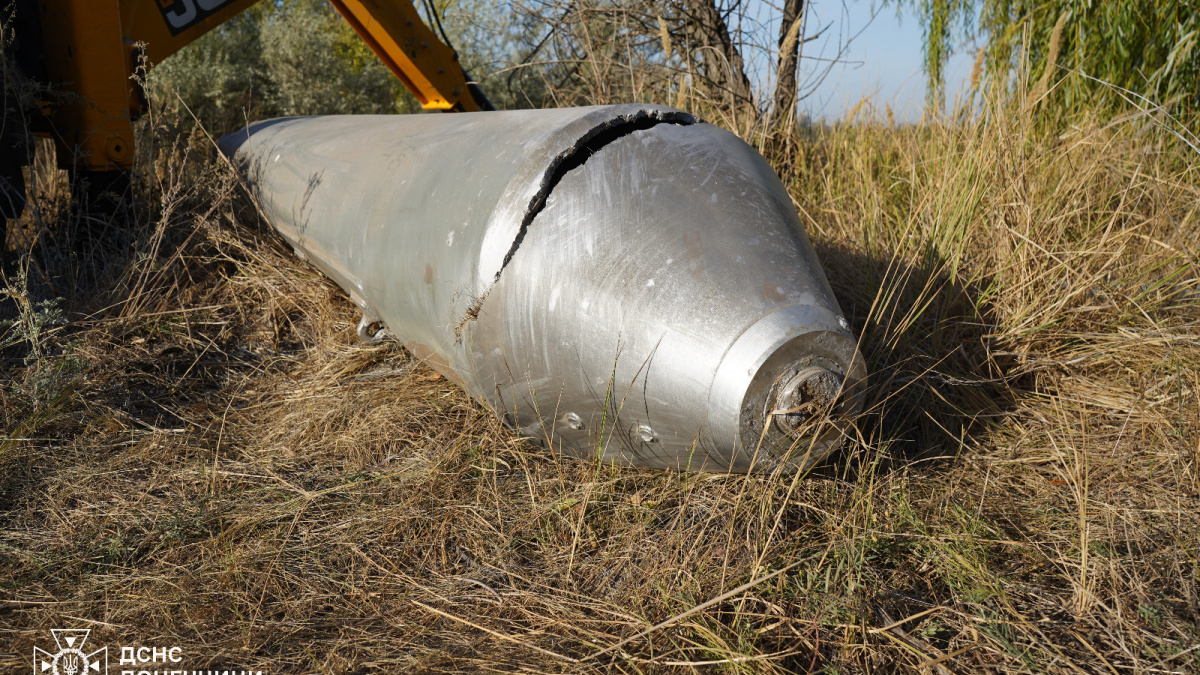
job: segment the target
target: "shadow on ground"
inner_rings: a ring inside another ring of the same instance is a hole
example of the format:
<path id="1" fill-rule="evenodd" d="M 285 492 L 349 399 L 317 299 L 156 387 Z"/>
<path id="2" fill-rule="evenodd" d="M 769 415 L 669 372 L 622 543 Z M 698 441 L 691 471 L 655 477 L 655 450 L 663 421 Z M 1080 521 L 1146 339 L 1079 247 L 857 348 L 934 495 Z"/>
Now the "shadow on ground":
<path id="1" fill-rule="evenodd" d="M 873 256 L 843 244 L 817 241 L 813 244 L 845 315 L 860 340 L 860 350 L 868 365 L 868 388 L 858 430 L 867 445 L 883 451 L 882 469 L 916 465 L 933 466 L 956 457 L 973 435 L 1013 410 L 1024 389 L 1033 383 L 1015 373 L 1009 361 L 996 354 L 994 313 L 989 303 L 981 302 L 983 281 L 965 283 L 948 273 L 946 261 L 931 253 L 917 264 L 885 256 Z"/>

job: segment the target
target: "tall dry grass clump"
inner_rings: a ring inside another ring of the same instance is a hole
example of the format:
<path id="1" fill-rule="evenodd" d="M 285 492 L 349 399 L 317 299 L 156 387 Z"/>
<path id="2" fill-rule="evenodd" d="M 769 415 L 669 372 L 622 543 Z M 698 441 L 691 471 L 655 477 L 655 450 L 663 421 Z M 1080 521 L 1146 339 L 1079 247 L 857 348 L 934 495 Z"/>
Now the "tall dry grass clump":
<path id="1" fill-rule="evenodd" d="M 9 277 L 0 392 L 0 601 L 7 669 L 26 669 L 32 645 L 45 646 L 49 628 L 90 627 L 97 645 L 179 645 L 190 667 L 295 672 L 967 672 L 1194 672 L 1200 659 L 1200 415 L 1200 297 L 1194 243 L 1200 233 L 1200 158 L 1147 114 L 1080 124 L 1059 136 L 1043 133 L 1021 104 L 996 104 L 967 121 L 911 126 L 849 124 L 804 131 L 776 158 L 870 365 L 870 387 L 856 442 L 813 475 L 727 476 L 622 469 L 565 458 L 515 437 L 469 398 L 394 345 L 358 345 L 353 307 L 333 285 L 291 254 L 261 221 L 199 131 L 188 135 L 161 118 L 143 128 L 138 217 L 114 222 L 133 246 L 113 250 L 86 292 L 59 296 L 50 265 L 26 256 L 22 275 Z"/>
<path id="2" fill-rule="evenodd" d="M 813 147 L 792 188 L 845 308 L 855 318 L 875 381 L 867 437 L 904 466 L 884 531 L 907 532 L 925 578 L 959 601 L 958 634 L 971 636 L 969 654 L 987 644 L 1000 659 L 962 659 L 961 665 L 1027 669 L 1194 668 L 1198 600 L 1196 550 L 1200 496 L 1200 333 L 1200 264 L 1194 244 L 1200 225 L 1195 139 L 1173 119 L 1139 114 L 1083 122 L 1063 133 L 1049 137 L 1023 107 L 996 105 L 972 121 L 893 130 L 870 124 L 838 127 Z"/>

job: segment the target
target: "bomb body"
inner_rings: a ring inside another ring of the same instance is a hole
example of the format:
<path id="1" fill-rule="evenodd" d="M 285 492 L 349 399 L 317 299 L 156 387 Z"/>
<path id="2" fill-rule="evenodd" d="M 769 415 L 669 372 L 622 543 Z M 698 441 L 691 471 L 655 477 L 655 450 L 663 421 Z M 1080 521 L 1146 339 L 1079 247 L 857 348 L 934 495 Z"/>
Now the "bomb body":
<path id="1" fill-rule="evenodd" d="M 476 397 L 512 426 L 578 456 L 642 467 L 736 472 L 810 466 L 840 443 L 845 420 L 856 411 L 865 371 L 857 347 L 783 185 L 762 157 L 737 137 L 677 110 L 656 106 L 626 105 L 477 114 L 292 118 L 258 123 L 221 140 L 222 150 L 238 162 L 269 221 L 293 247 L 343 287 L 364 313 L 363 326 L 378 320 L 414 354 Z"/>

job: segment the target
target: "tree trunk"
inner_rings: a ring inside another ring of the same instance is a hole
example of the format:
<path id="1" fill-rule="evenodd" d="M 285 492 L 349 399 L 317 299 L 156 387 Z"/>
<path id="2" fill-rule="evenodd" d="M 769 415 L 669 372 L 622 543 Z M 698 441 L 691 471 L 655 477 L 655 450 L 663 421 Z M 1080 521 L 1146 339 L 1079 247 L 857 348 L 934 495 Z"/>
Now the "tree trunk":
<path id="1" fill-rule="evenodd" d="M 777 64 L 776 81 L 773 99 L 773 108 L 775 119 L 780 122 L 793 118 L 797 99 L 797 70 L 799 49 L 804 36 L 799 34 L 800 30 L 798 26 L 791 40 L 787 38 L 797 22 L 802 20 L 805 5 L 803 0 L 785 0 L 779 35 L 779 59 Z"/>
<path id="2" fill-rule="evenodd" d="M 745 73 L 743 59 L 732 39 L 727 25 L 717 4 L 717 0 L 679 0 L 677 7 L 688 46 L 699 57 L 702 77 L 712 97 L 727 108 L 735 108 L 754 103 L 751 83 Z"/>

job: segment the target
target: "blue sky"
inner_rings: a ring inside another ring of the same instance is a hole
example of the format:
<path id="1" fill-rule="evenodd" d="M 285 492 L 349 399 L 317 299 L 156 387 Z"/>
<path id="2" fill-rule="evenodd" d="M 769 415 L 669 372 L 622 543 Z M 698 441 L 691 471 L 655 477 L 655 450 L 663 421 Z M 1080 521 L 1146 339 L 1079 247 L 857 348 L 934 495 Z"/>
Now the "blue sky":
<path id="1" fill-rule="evenodd" d="M 799 107 L 815 119 L 840 117 L 865 96 L 873 98 L 877 109 L 883 111 L 885 102 L 891 105 L 897 121 L 914 121 L 919 119 L 925 98 L 926 82 L 922 66 L 922 29 L 918 19 L 909 8 L 899 15 L 894 7 L 878 9 L 872 21 L 872 0 L 812 0 L 806 29 L 811 33 L 816 25 L 830 27 L 823 39 L 804 45 L 804 57 L 831 58 L 836 55 L 839 41 L 854 37 L 842 58 L 845 62 L 834 65 L 826 78 Z M 974 61 L 974 55 L 969 48 L 961 46 L 947 66 L 947 103 L 953 103 L 954 94 L 965 85 Z M 810 75 L 826 66 L 827 62 L 808 60 L 802 65 Z"/>

